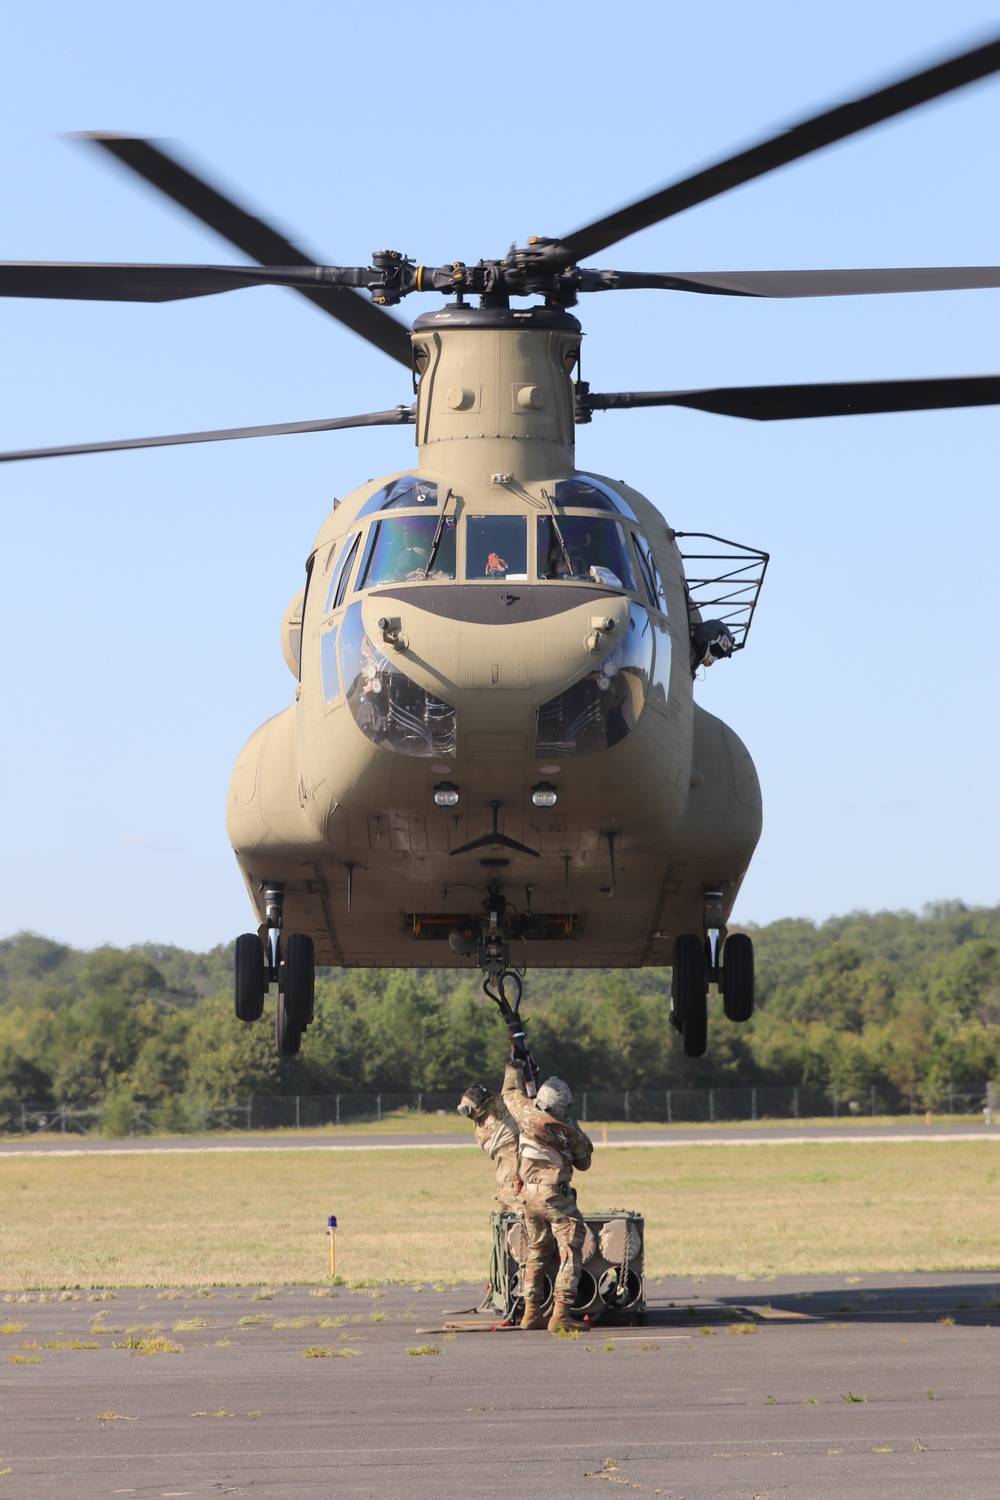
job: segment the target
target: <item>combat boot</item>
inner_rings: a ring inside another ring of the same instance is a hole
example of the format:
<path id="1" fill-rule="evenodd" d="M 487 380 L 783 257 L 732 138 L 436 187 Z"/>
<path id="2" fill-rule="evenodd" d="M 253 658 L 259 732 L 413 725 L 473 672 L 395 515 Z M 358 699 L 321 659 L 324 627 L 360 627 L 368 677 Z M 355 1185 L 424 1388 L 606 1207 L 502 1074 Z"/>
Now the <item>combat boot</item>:
<path id="1" fill-rule="evenodd" d="M 588 1325 L 574 1318 L 570 1301 L 558 1298 L 554 1303 L 552 1312 L 547 1324 L 548 1331 L 557 1332 L 561 1330 L 570 1331 L 584 1330 Z"/>
<path id="2" fill-rule="evenodd" d="M 531 1298 L 526 1296 L 523 1307 L 523 1313 L 520 1328 L 527 1331 L 543 1329 L 547 1325 L 539 1303 Z"/>

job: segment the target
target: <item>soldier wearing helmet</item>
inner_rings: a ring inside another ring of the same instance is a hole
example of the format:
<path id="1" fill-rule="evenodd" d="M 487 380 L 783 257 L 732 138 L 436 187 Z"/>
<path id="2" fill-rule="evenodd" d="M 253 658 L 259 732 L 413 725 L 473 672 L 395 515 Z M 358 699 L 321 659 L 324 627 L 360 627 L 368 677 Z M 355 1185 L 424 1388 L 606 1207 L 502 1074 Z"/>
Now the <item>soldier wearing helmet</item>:
<path id="1" fill-rule="evenodd" d="M 568 1114 L 573 1097 L 567 1084 L 555 1076 L 542 1083 L 533 1101 L 524 1090 L 524 1064 L 516 1055 L 505 1071 L 502 1099 L 520 1130 L 520 1158 L 521 1194 L 528 1247 L 524 1275 L 524 1310 L 521 1329 L 539 1329 L 545 1326 L 551 1331 L 577 1327 L 571 1312 L 579 1281 L 585 1228 L 571 1183 L 574 1168 L 584 1171 L 590 1168 L 593 1144 Z M 553 1311 L 546 1326 L 542 1313 L 544 1263 L 556 1247 L 560 1264 L 555 1282 Z"/>
<path id="2" fill-rule="evenodd" d="M 518 1155 L 519 1134 L 517 1124 L 502 1101 L 489 1091 L 483 1083 L 474 1083 L 467 1088 L 457 1108 L 458 1112 L 474 1122 L 476 1140 L 494 1164 L 497 1184 L 496 1200 L 504 1210 L 519 1213 L 521 1208 L 517 1187 L 519 1166 Z"/>

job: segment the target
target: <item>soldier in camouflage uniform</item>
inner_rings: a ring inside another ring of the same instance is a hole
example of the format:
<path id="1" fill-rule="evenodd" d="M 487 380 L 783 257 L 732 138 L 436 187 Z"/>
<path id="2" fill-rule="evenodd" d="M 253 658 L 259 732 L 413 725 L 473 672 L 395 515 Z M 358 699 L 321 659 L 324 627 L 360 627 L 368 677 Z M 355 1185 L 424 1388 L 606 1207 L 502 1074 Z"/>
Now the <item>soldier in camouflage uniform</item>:
<path id="1" fill-rule="evenodd" d="M 545 1325 L 541 1309 L 544 1263 L 556 1246 L 560 1265 L 555 1281 L 553 1310 L 547 1326 L 550 1331 L 577 1327 L 571 1312 L 579 1280 L 585 1227 L 571 1182 L 574 1167 L 585 1172 L 591 1165 L 592 1143 L 569 1116 L 572 1096 L 567 1084 L 554 1076 L 542 1085 L 533 1101 L 524 1091 L 524 1067 L 516 1058 L 507 1066 L 503 1087 L 503 1101 L 519 1127 L 521 1192 L 528 1248 L 524 1273 L 524 1310 L 521 1329 L 539 1329 Z"/>
<path id="2" fill-rule="evenodd" d="M 497 1185 L 496 1199 L 503 1210 L 520 1214 L 521 1204 L 518 1196 L 519 1168 L 519 1134 L 517 1124 L 503 1102 L 494 1095 L 480 1082 L 467 1088 L 457 1108 L 459 1113 L 474 1121 L 476 1141 L 494 1163 Z"/>

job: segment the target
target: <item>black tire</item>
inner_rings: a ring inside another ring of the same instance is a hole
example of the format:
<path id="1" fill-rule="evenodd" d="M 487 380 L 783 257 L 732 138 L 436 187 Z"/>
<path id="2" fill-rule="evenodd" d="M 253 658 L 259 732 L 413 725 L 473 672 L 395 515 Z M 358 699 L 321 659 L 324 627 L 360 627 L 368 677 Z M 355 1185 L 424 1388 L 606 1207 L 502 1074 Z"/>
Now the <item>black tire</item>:
<path id="1" fill-rule="evenodd" d="M 315 967 L 313 938 L 303 934 L 292 934 L 287 939 L 284 946 L 283 990 L 287 1014 L 302 1030 L 312 1021 L 314 1013 Z"/>
<path id="2" fill-rule="evenodd" d="M 263 947 L 257 933 L 241 934 L 236 940 L 234 967 L 234 1005 L 236 1017 L 243 1022 L 257 1021 L 262 1016 L 267 985 Z"/>
<path id="3" fill-rule="evenodd" d="M 289 1016 L 286 1005 L 285 994 L 278 993 L 275 1015 L 275 1040 L 277 1051 L 281 1057 L 292 1057 L 300 1051 L 302 1032 L 301 1027 Z"/>
<path id="4" fill-rule="evenodd" d="M 703 939 L 696 934 L 682 934 L 675 940 L 673 962 L 673 990 L 677 1012 L 680 1020 L 684 1054 L 693 1058 L 704 1056 L 707 1046 L 707 1010 L 708 970 Z"/>
<path id="5" fill-rule="evenodd" d="M 753 940 L 746 934 L 737 933 L 728 937 L 723 948 L 721 986 L 725 1015 L 732 1022 L 740 1023 L 748 1021 L 753 1016 L 755 992 Z"/>

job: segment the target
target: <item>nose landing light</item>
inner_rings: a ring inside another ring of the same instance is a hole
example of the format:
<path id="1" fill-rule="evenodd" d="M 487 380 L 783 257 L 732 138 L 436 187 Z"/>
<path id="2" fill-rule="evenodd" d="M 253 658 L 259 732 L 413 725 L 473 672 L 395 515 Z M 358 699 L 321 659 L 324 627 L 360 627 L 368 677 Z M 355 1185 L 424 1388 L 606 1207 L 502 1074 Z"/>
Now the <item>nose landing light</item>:
<path id="1" fill-rule="evenodd" d="M 550 782 L 539 782 L 532 788 L 531 795 L 532 803 L 539 808 L 553 808 L 556 804 L 558 796 L 556 787 Z"/>
<path id="2" fill-rule="evenodd" d="M 459 801 L 459 788 L 449 781 L 444 781 L 433 787 L 433 801 L 439 807 L 448 808 L 456 806 Z"/>

